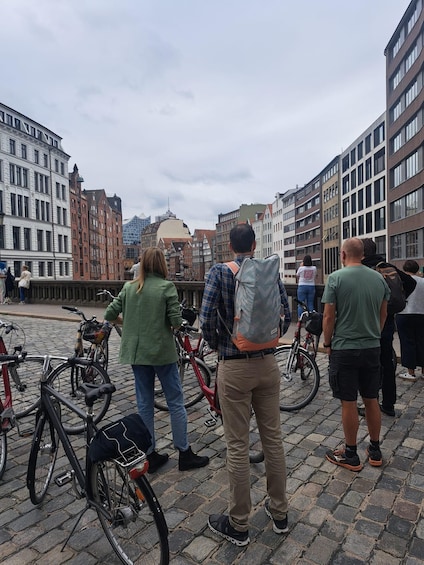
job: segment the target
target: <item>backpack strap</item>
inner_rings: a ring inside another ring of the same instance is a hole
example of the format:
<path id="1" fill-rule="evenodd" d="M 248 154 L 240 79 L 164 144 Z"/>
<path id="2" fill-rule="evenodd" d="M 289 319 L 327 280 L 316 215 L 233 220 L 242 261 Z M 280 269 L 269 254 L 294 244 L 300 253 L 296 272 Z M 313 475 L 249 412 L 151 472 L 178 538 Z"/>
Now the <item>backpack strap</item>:
<path id="1" fill-rule="evenodd" d="M 232 272 L 235 277 L 238 271 L 239 271 L 240 267 L 236 261 L 232 261 L 230 262 L 226 262 L 225 264 Z"/>

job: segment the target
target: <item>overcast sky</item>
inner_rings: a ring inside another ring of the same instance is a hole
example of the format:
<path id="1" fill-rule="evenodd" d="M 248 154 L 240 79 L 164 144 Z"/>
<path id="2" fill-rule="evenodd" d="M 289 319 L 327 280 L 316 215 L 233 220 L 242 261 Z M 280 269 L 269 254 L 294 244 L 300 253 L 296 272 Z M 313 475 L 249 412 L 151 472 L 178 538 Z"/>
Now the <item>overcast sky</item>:
<path id="1" fill-rule="evenodd" d="M 154 217 L 170 209 L 187 224 L 192 234 L 196 228 L 214 229 L 218 213 L 231 211 L 243 203 L 272 203 L 275 194 L 307 183 L 385 111 L 385 48 L 408 5 L 408 0 L 0 0 L 1 28 L 1 64 L 0 101 L 41 123 L 62 137 L 64 150 L 70 155 L 69 170 L 76 163 L 88 189 L 104 189 L 109 197 L 116 193 L 122 200 L 124 219 L 143 214 Z"/>

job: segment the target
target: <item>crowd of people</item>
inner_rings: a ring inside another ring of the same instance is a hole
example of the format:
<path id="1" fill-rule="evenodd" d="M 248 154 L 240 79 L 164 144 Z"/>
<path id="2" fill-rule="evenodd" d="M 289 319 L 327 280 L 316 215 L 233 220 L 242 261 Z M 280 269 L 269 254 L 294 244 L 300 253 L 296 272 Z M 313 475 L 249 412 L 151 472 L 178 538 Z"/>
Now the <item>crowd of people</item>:
<path id="1" fill-rule="evenodd" d="M 393 354 L 393 340 L 396 327 L 399 333 L 403 371 L 399 376 L 410 381 L 424 376 L 424 279 L 420 276 L 418 262 L 407 260 L 401 270 L 397 269 L 406 301 L 404 309 L 394 314 L 390 307 L 391 290 L 376 266 L 392 267 L 376 251 L 376 243 L 370 239 L 349 238 L 343 243 L 340 254 L 341 268 L 328 276 L 321 301 L 323 308 L 323 344 L 329 359 L 329 383 L 333 396 L 340 401 L 344 444 L 326 452 L 326 459 L 333 464 L 357 472 L 364 468 L 357 450 L 359 415 L 364 415 L 369 435 L 366 457 L 370 466 L 381 467 L 384 457 L 380 446 L 381 414 L 396 416 L 396 359 Z M 207 275 L 200 315 L 203 337 L 218 355 L 217 374 L 224 432 L 227 448 L 227 470 L 229 486 L 228 513 L 210 515 L 207 526 L 215 533 L 238 546 L 249 544 L 249 517 L 251 509 L 249 455 L 249 426 L 252 410 L 255 414 L 264 454 L 267 495 L 263 511 L 271 519 L 274 532 L 280 534 L 288 532 L 288 503 L 286 489 L 286 467 L 279 408 L 280 375 L 272 347 L 251 351 L 237 349 L 232 334 L 236 288 L 236 271 L 225 262 L 213 266 Z M 118 296 L 106 309 L 105 320 L 123 323 L 119 361 L 132 366 L 138 410 L 152 437 L 152 445 L 147 455 L 150 473 L 154 473 L 167 463 L 170 454 L 156 451 L 154 407 L 154 381 L 159 378 L 169 409 L 173 441 L 178 454 L 178 467 L 181 472 L 202 467 L 209 463 L 209 457 L 192 453 L 187 430 L 187 417 L 179 375 L 173 331 L 182 325 L 181 310 L 175 285 L 167 279 L 168 272 L 163 252 L 157 248 L 147 248 L 133 270 L 134 279 L 124 285 Z M 230 231 L 230 246 L 237 269 L 255 253 L 255 233 L 249 224 L 239 224 Z M 298 299 L 307 304 L 309 310 L 314 310 L 317 269 L 310 256 L 306 255 L 296 274 L 298 282 Z M 292 319 L 285 286 L 278 278 L 279 300 L 281 304 L 281 333 L 286 332 Z M 358 396 L 362 397 L 363 407 L 358 406 Z"/>

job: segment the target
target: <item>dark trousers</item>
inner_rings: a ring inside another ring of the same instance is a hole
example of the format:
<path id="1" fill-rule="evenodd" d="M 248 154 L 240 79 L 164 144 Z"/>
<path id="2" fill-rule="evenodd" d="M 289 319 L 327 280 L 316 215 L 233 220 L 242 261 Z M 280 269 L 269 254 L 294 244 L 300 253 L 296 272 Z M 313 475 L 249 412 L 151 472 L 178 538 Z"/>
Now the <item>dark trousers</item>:
<path id="1" fill-rule="evenodd" d="M 398 314 L 396 317 L 396 323 L 401 345 L 401 361 L 403 366 L 409 369 L 414 369 L 417 367 L 424 367 L 424 314 Z"/>
<path id="2" fill-rule="evenodd" d="M 395 374 L 396 364 L 396 360 L 393 348 L 393 339 L 395 327 L 394 320 L 394 316 L 388 316 L 381 334 L 380 346 L 381 348 L 380 358 L 382 375 L 382 384 L 381 388 L 382 392 L 382 404 L 384 408 L 393 409 L 396 402 L 396 379 Z"/>

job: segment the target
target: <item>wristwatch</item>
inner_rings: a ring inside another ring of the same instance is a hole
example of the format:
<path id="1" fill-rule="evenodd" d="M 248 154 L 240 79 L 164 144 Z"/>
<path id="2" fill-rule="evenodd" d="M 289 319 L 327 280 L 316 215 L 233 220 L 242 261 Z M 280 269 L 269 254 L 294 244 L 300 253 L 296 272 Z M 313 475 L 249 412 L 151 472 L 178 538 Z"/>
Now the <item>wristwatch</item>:
<path id="1" fill-rule="evenodd" d="M 331 347 L 331 343 L 329 344 L 323 344 L 324 349 L 325 348 L 327 348 Z"/>

